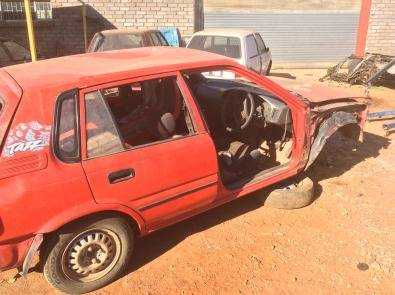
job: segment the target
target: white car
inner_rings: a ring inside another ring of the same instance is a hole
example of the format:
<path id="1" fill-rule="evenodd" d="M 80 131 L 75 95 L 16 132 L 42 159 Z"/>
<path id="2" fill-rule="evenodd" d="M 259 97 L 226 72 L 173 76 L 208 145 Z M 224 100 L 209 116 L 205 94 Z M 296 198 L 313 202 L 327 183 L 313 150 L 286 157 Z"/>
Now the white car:
<path id="1" fill-rule="evenodd" d="M 239 63 L 256 72 L 263 75 L 269 75 L 272 64 L 272 57 L 269 49 L 258 32 L 236 29 L 207 29 L 193 34 L 186 47 L 215 53 L 235 59 Z M 231 78 L 224 72 L 214 72 L 209 74 L 212 76 L 216 76 L 219 78 Z"/>

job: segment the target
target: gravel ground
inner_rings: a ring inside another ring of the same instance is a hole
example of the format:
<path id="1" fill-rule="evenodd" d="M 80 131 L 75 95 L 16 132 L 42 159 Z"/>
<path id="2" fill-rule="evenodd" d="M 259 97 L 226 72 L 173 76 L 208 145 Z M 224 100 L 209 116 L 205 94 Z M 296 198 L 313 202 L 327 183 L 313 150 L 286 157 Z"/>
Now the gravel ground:
<path id="1" fill-rule="evenodd" d="M 127 275 L 94 294 L 264 294 L 307 294 L 353 294 L 357 293 L 372 294 L 395 294 L 395 147 L 391 142 L 395 134 L 385 137 L 381 128 L 382 122 L 367 123 L 364 143 L 357 147 L 340 136 L 334 137 L 309 173 L 318 183 L 315 202 L 306 208 L 288 211 L 262 206 L 259 200 L 252 195 L 235 201 L 153 234 L 139 241 L 135 251 L 135 259 Z M 25 279 L 10 280 L 16 271 L 12 270 L 0 274 L 0 294 L 55 294 L 40 273 L 34 271 Z M 371 91 L 374 98 L 371 110 L 395 108 L 395 90 L 377 87 Z M 323 74 L 323 70 L 278 70 L 278 72 L 294 74 L 299 81 L 317 80 Z M 360 90 L 360 87 L 351 87 L 328 82 L 332 86 Z"/>

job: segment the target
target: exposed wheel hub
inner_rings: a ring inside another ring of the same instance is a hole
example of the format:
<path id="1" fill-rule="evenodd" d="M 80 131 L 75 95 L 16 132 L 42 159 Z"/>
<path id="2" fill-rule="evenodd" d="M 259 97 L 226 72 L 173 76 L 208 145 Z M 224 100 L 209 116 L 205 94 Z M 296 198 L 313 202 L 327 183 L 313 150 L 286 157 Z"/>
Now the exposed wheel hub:
<path id="1" fill-rule="evenodd" d="M 90 230 L 80 234 L 73 239 L 66 248 L 63 254 L 63 263 L 62 267 L 64 272 L 70 279 L 84 282 L 96 280 L 107 274 L 113 267 L 119 258 L 120 252 L 120 241 L 118 237 L 114 232 L 107 230 L 98 230 Z"/>

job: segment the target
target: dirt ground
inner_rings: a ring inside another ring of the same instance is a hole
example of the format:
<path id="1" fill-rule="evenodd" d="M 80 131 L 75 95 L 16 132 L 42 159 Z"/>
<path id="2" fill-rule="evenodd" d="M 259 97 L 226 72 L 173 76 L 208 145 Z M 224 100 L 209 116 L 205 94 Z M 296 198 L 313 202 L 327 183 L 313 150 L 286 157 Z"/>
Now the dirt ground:
<path id="1" fill-rule="evenodd" d="M 395 294 L 395 145 L 391 143 L 395 134 L 385 137 L 381 126 L 383 122 L 367 123 L 364 143 L 356 148 L 344 138 L 336 137 L 309 172 L 310 176 L 318 182 L 315 202 L 306 208 L 290 211 L 276 209 L 265 206 L 253 195 L 230 203 L 153 234 L 139 241 L 135 250 L 135 258 L 127 275 L 94 294 L 321 294 Z M 41 273 L 34 271 L 25 279 L 10 280 L 17 271 L 13 270 L 0 274 L 0 294 L 52 294 L 56 293 L 46 282 Z M 376 86 L 371 92 L 374 99 L 370 110 L 381 110 L 395 107 L 395 91 Z M 276 70 L 277 74 L 288 73 L 295 75 L 297 80 L 314 81 L 324 74 L 322 70 Z M 333 83 L 325 83 L 335 87 L 350 87 Z M 357 90 L 361 87 L 351 87 Z"/>

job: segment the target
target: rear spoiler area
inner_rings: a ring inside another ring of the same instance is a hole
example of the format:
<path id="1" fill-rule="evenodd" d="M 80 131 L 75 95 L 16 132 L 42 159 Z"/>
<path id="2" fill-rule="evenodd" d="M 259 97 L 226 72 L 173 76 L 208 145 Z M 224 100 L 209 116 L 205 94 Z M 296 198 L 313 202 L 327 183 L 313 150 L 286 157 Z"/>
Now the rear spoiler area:
<path id="1" fill-rule="evenodd" d="M 6 134 L 10 124 L 13 118 L 22 96 L 22 90 L 20 86 L 16 82 L 4 69 L 0 69 L 0 102 L 1 106 L 0 111 L 0 151 L 2 151 L 4 144 Z"/>

